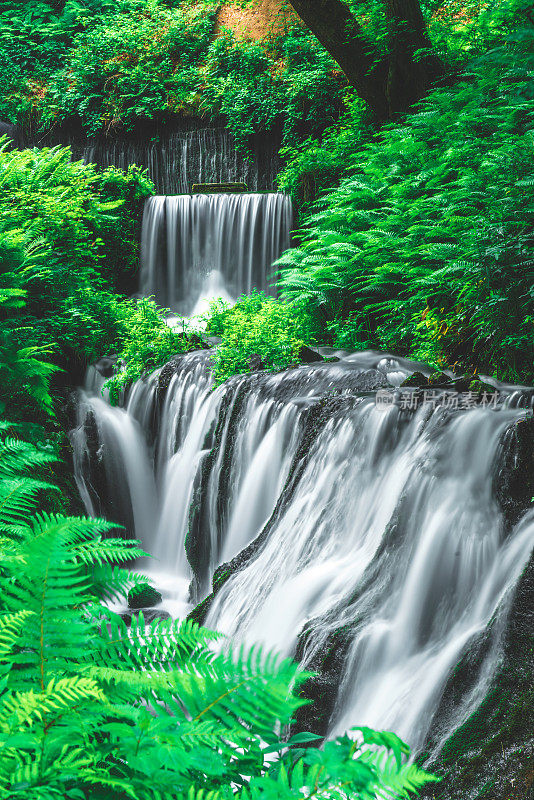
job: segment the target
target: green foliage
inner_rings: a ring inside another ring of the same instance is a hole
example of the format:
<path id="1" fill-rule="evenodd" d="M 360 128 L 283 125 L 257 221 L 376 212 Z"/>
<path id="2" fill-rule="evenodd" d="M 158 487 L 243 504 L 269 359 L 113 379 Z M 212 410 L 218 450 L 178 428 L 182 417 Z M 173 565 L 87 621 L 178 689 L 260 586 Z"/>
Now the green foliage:
<path id="1" fill-rule="evenodd" d="M 300 733 L 285 743 L 279 735 L 304 701 L 295 694 L 308 675 L 292 662 L 254 648 L 248 651 L 213 646 L 220 637 L 189 622 L 158 621 L 146 626 L 141 613 L 128 630 L 122 620 L 99 602 L 104 584 L 107 596 L 139 584 L 141 578 L 109 566 L 143 555 L 135 542 L 104 538 L 113 526 L 105 521 L 48 514 L 39 499 L 50 486 L 36 477 L 52 458 L 35 447 L 9 437 L 0 442 L 0 798 L 26 800 L 62 798 L 77 800 L 113 798 L 136 800 L 239 800 L 307 798 L 406 798 L 433 778 L 404 761 L 409 749 L 394 735 L 361 728 L 356 741 L 346 736 L 325 744 L 323 751 L 300 747 L 318 737 Z M 4 435 L 10 426 L 2 423 L 0 429 Z"/>
<path id="2" fill-rule="evenodd" d="M 213 301 L 208 315 L 206 333 L 223 337 L 221 343 L 214 352 L 214 371 L 217 382 L 221 382 L 233 374 L 249 372 L 253 369 L 264 369 L 270 371 L 279 371 L 298 364 L 300 360 L 299 353 L 305 341 L 312 342 L 308 320 L 300 311 L 298 303 L 289 304 L 267 297 L 261 292 L 253 291 L 250 296 L 242 296 L 234 306 L 230 307 L 222 301 Z"/>
<path id="3" fill-rule="evenodd" d="M 242 39 L 223 29 L 214 34 L 218 4 L 210 0 L 169 3 L 158 0 L 69 0 L 61 12 L 44 2 L 30 2 L 24 10 L 13 8 L 13 3 L 0 3 L 0 51 L 4 66 L 0 73 L 3 98 L 0 102 L 0 117 L 22 124 L 27 131 L 44 130 L 72 120 L 81 121 L 87 135 L 132 130 L 139 120 L 164 119 L 171 113 L 200 114 L 214 120 L 223 118 L 242 148 L 246 148 L 248 137 L 257 130 L 282 130 L 286 142 L 318 132 L 338 118 L 345 82 L 335 63 L 312 35 L 298 25 L 289 26 L 286 33 L 257 42 Z"/>
<path id="4" fill-rule="evenodd" d="M 444 367 L 476 368 L 513 380 L 528 381 L 534 379 L 534 278 L 532 248 L 534 236 L 533 171 L 533 94 L 531 72 L 534 65 L 534 27 L 525 15 L 507 41 L 470 65 L 470 72 L 453 88 L 434 91 L 415 114 L 383 131 L 379 139 L 356 152 L 350 161 L 350 175 L 317 206 L 316 212 L 308 221 L 300 248 L 286 253 L 280 261 L 281 284 L 285 298 L 306 301 L 315 318 L 328 320 L 322 334 L 338 346 L 377 347 L 411 355 Z"/>
<path id="5" fill-rule="evenodd" d="M 279 189 L 290 194 L 297 211 L 304 214 L 309 210 L 310 204 L 317 200 L 322 192 L 338 184 L 348 171 L 355 151 L 368 139 L 371 133 L 370 120 L 364 103 L 356 96 L 348 95 L 345 99 L 346 110 L 339 123 L 326 129 L 319 138 L 309 137 L 299 145 L 289 145 L 281 150 L 281 154 L 287 164 L 278 177 Z"/>
<path id="6" fill-rule="evenodd" d="M 112 403 L 118 403 L 122 389 L 138 379 L 146 372 L 152 371 L 166 363 L 172 356 L 198 348 L 201 343 L 198 334 L 192 335 L 185 330 L 177 331 L 166 323 L 159 308 L 150 299 L 144 299 L 134 302 L 122 303 L 121 308 L 123 316 L 121 332 L 121 346 L 118 359 L 119 371 L 106 383 Z"/>
<path id="7" fill-rule="evenodd" d="M 42 0 L 32 0 L 22 3 L 15 0 L 4 0 L 0 4 L 0 86 L 0 118 L 24 123 L 31 131 L 35 122 L 36 108 L 40 103 L 48 76 L 62 67 L 73 38 L 82 28 L 87 16 L 103 14 L 110 11 L 116 4 L 116 0 L 68 0 L 64 2 L 46 2 Z"/>
<path id="8" fill-rule="evenodd" d="M 258 130 L 272 130 L 278 126 L 283 128 L 283 139 L 288 142 L 319 130 L 338 117 L 344 84 L 333 60 L 311 35 L 299 26 L 294 26 L 268 43 L 240 41 L 229 31 L 222 31 L 208 49 L 203 84 L 200 91 L 201 109 L 213 116 L 222 115 L 239 144 L 244 146 L 248 137 Z"/>
<path id="9" fill-rule="evenodd" d="M 213 31 L 215 3 L 203 3 L 194 6 L 184 2 L 179 9 L 172 9 L 162 3 L 133 0 L 118 0 L 113 14 L 90 18 L 85 30 L 75 37 L 64 68 L 52 76 L 48 90 L 43 99 L 43 124 L 48 125 L 60 119 L 80 117 L 89 135 L 118 127 L 131 128 L 138 118 L 149 119 L 166 110 L 177 110 L 180 105 L 194 94 L 195 81 L 191 71 L 200 54 L 207 49 Z"/>
<path id="10" fill-rule="evenodd" d="M 94 167 L 71 162 L 69 148 L 58 148 L 7 152 L 4 144 L 0 149 L 0 342 L 1 411 L 15 419 L 29 419 L 52 410 L 52 400 L 49 391 L 50 380 L 59 367 L 67 368 L 75 361 L 82 364 L 120 347 L 125 337 L 130 336 L 128 317 L 136 318 L 137 308 L 111 292 L 111 279 L 132 268 L 137 260 L 136 224 L 133 212 L 152 187 L 143 173 L 134 166 L 125 174 L 114 168 L 99 174 Z"/>

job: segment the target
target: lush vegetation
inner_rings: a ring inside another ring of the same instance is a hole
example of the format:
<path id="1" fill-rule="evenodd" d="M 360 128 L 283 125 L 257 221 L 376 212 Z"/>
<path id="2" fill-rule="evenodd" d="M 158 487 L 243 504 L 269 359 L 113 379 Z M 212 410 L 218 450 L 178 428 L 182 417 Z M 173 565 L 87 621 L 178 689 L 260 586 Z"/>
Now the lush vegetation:
<path id="1" fill-rule="evenodd" d="M 129 301 L 114 292 L 111 279 L 134 259 L 130 222 L 120 223 L 128 203 L 141 199 L 151 189 L 144 175 L 133 168 L 125 177 L 113 169 L 100 175 L 93 168 L 70 162 L 68 149 L 1 152 L 2 240 L 0 374 L 2 378 L 2 415 L 22 420 L 21 425 L 0 421 L 0 798 L 96 800 L 113 797 L 119 800 L 251 800 L 259 798 L 335 798 L 340 796 L 406 798 L 432 778 L 407 761 L 408 747 L 393 734 L 363 729 L 325 744 L 324 749 L 304 748 L 318 738 L 303 732 L 288 739 L 287 728 L 303 701 L 298 689 L 308 676 L 293 662 L 259 650 L 234 650 L 217 635 L 188 622 L 156 621 L 146 627 L 141 611 L 129 628 L 105 603 L 146 585 L 146 577 L 122 568 L 144 554 L 136 542 L 116 537 L 116 523 L 68 515 L 56 482 L 56 456 L 47 421 L 58 407 L 57 388 L 50 385 L 61 364 L 71 370 L 73 357 L 82 364 L 116 346 L 122 368 L 113 385 L 116 394 L 124 383 L 194 344 L 185 332 L 173 333 L 152 301 Z M 250 299 L 257 314 L 281 323 L 264 297 Z M 25 441 L 23 430 L 31 432 L 33 443 Z M 36 423 L 46 426 L 39 436 Z"/>
<path id="2" fill-rule="evenodd" d="M 378 130 L 364 102 L 349 90 L 333 59 L 301 25 L 289 25 L 285 32 L 254 43 L 223 29 L 214 37 L 217 6 L 208 0 L 175 3 L 158 0 L 37 1 L 0 3 L 0 117 L 21 124 L 28 135 L 78 123 L 87 134 L 124 134 L 146 120 L 164 121 L 177 114 L 224 120 L 241 145 L 258 129 L 282 132 L 286 165 L 279 183 L 295 200 L 303 221 L 299 247 L 285 254 L 279 265 L 280 301 L 255 292 L 231 307 L 215 302 L 206 318 L 207 333 L 222 337 L 213 359 L 217 383 L 238 372 L 285 369 L 299 364 L 305 343 L 360 349 L 374 346 L 460 370 L 483 371 L 520 382 L 534 381 L 534 225 L 533 110 L 534 26 L 526 0 L 508 0 L 490 8 L 480 2 L 428 4 L 424 9 L 433 45 L 456 74 L 403 119 Z M 259 650 L 237 651 L 217 635 L 189 623 L 134 620 L 130 629 L 104 605 L 147 581 L 123 567 L 142 554 L 136 542 L 114 538 L 115 524 L 65 514 L 70 500 L 57 489 L 56 443 L 65 433 L 55 416 L 87 364 L 104 355 L 116 355 L 119 370 L 109 383 L 111 401 L 117 403 L 125 386 L 174 356 L 203 344 L 200 335 L 167 327 L 163 312 L 149 299 L 134 301 L 124 296 L 137 269 L 140 208 L 154 188 L 140 168 L 102 170 L 72 160 L 69 148 L 8 150 L 5 140 L 0 147 L 0 417 L 0 481 L 0 798 L 186 800 L 316 798 L 406 798 L 431 778 L 407 762 L 408 748 L 396 736 L 364 728 L 315 749 L 313 734 L 300 733 L 288 740 L 288 726 L 303 703 L 298 690 L 308 676 L 295 664 Z M 351 4 L 378 52 L 387 53 L 389 34 L 381 3 Z"/>
<path id="3" fill-rule="evenodd" d="M 79 122 L 87 134 L 105 134 L 130 131 L 140 122 L 156 119 L 163 121 L 172 114 L 195 115 L 210 119 L 222 118 L 244 147 L 248 136 L 258 130 L 283 130 L 286 139 L 321 130 L 338 116 L 345 84 L 332 58 L 303 27 L 291 24 L 284 34 L 273 34 L 255 43 L 222 29 L 214 39 L 217 4 L 208 0 L 170 4 L 157 0 L 68 0 L 62 8 L 40 0 L 24 4 L 0 2 L 0 55 L 5 65 L 1 72 L 0 117 L 22 125 L 29 133 Z"/>
<path id="4" fill-rule="evenodd" d="M 103 355 L 117 353 L 127 367 L 129 378 L 138 377 L 143 370 L 160 365 L 173 353 L 184 351 L 193 346 L 186 335 L 172 332 L 152 302 L 128 300 L 114 291 L 115 284 L 137 267 L 139 233 L 137 219 L 142 199 L 152 192 L 152 186 L 143 172 L 132 166 L 126 174 L 114 168 L 98 173 L 93 166 L 71 161 L 69 148 L 15 151 L 7 152 L 5 142 L 0 152 L 0 370 L 0 412 L 12 420 L 44 422 L 53 405 L 49 384 L 53 375 L 56 388 L 61 385 L 61 369 L 81 376 L 86 365 Z"/>
<path id="5" fill-rule="evenodd" d="M 212 302 L 210 310 L 206 317 L 206 332 L 211 335 L 221 336 L 221 343 L 213 352 L 214 375 L 219 383 L 234 374 L 256 370 L 279 371 L 298 365 L 302 349 L 306 344 L 315 343 L 314 331 L 310 326 L 311 321 L 306 313 L 302 313 L 298 301 L 291 303 L 280 302 L 254 290 L 251 295 L 241 297 L 235 305 L 231 306 L 221 300 Z"/>
<path id="6" fill-rule="evenodd" d="M 322 338 L 336 346 L 356 349 L 376 347 L 462 370 L 482 370 L 517 382 L 534 380 L 534 262 L 531 255 L 534 240 L 533 165 L 534 97 L 531 76 L 534 63 L 534 29 L 526 8 L 514 3 L 515 29 L 497 46 L 469 63 L 469 71 L 451 88 L 434 91 L 406 121 L 383 129 L 378 137 L 346 158 L 345 176 L 336 190 L 324 195 L 305 224 L 300 248 L 287 252 L 280 262 L 280 284 L 285 298 L 306 302 L 310 318 L 324 322 Z M 321 177 L 315 163 L 326 160 L 321 145 L 307 145 L 294 157 L 284 175 L 285 185 L 293 190 L 308 169 Z M 346 125 L 329 132 L 325 146 L 337 158 L 348 136 Z M 510 25 L 510 8 L 502 10 L 506 28 Z M 351 123 L 360 131 L 358 115 Z M 338 151 L 328 145 L 339 141 Z"/>

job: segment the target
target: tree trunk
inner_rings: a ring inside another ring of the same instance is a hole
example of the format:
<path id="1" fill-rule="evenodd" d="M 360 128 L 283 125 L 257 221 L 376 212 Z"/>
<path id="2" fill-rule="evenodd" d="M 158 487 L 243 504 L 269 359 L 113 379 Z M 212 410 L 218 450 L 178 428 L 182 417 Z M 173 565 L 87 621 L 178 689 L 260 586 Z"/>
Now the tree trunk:
<path id="1" fill-rule="evenodd" d="M 390 119 L 395 113 L 405 111 L 424 94 L 434 80 L 444 74 L 444 66 L 438 58 L 428 52 L 421 57 L 414 56 L 418 50 L 429 51 L 431 46 L 418 0 L 385 0 L 385 11 L 389 27 L 389 53 L 385 59 L 370 43 L 360 25 L 343 0 L 289 0 L 296 12 L 336 61 L 360 97 L 366 101 L 379 121 Z"/>
<path id="2" fill-rule="evenodd" d="M 444 74 L 444 66 L 438 57 L 431 53 L 431 44 L 418 0 L 385 0 L 385 11 L 389 27 L 389 50 L 386 92 L 389 114 L 406 111 L 410 106 L 421 98 L 433 82 Z M 426 51 L 418 56 L 417 51 Z"/>
<path id="3" fill-rule="evenodd" d="M 389 115 L 388 103 L 386 94 L 387 68 L 381 63 L 373 46 L 367 41 L 362 29 L 346 4 L 340 0 L 289 0 L 297 13 L 338 64 L 360 97 L 365 100 L 379 119 L 387 119 Z"/>

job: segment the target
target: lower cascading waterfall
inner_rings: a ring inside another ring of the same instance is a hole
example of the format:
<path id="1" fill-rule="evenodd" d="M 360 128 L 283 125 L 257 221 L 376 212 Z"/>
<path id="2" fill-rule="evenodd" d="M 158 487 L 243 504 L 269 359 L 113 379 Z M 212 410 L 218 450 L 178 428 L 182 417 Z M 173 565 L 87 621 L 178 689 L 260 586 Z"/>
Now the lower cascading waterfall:
<path id="1" fill-rule="evenodd" d="M 292 205 L 289 197 L 280 193 L 232 193 L 226 194 L 205 194 L 151 197 L 146 201 L 142 223 L 140 291 L 145 296 L 153 295 L 160 304 L 182 315 L 196 315 L 208 310 L 208 300 L 220 297 L 230 301 L 253 289 L 268 290 L 272 265 L 289 246 L 292 223 Z"/>
<path id="2" fill-rule="evenodd" d="M 215 568 L 248 548 L 212 601 L 204 623 L 246 643 L 261 642 L 312 666 L 338 630 L 345 630 L 346 646 L 329 724 L 332 734 L 359 724 L 394 730 L 417 750 L 423 747 L 451 671 L 482 631 L 491 639 L 469 688 L 464 693 L 448 731 L 460 724 L 482 699 L 499 656 L 499 643 L 511 597 L 534 544 L 534 517 L 528 510 L 516 524 L 508 524 L 493 491 L 504 434 L 525 418 L 525 410 L 505 406 L 455 411 L 425 402 L 414 412 L 376 404 L 373 390 L 400 380 L 408 368 L 374 354 L 361 354 L 334 364 L 317 364 L 274 375 L 239 376 L 213 390 L 207 353 L 185 355 L 130 389 L 122 408 L 112 409 L 99 393 L 99 381 L 92 370 L 78 406 L 78 426 L 72 434 L 77 482 L 90 513 L 103 513 L 126 525 L 159 560 L 151 569 L 162 587 L 174 587 L 174 613 L 186 613 L 188 582 L 195 603 L 208 593 Z"/>

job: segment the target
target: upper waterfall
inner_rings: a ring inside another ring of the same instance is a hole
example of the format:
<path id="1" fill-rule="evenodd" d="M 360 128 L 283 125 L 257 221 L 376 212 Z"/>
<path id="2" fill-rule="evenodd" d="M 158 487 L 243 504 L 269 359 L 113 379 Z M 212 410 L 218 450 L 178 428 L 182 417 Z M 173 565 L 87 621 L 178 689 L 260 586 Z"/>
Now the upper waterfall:
<path id="1" fill-rule="evenodd" d="M 292 208 L 290 198 L 280 193 L 243 193 L 239 194 L 208 194 L 168 196 L 155 196 L 146 201 L 142 225 L 140 290 L 143 295 L 154 295 L 158 303 L 184 315 L 202 312 L 202 299 L 213 297 L 237 298 L 241 293 L 249 293 L 252 289 L 267 290 L 271 265 L 290 244 L 290 235 L 292 224 Z"/>

